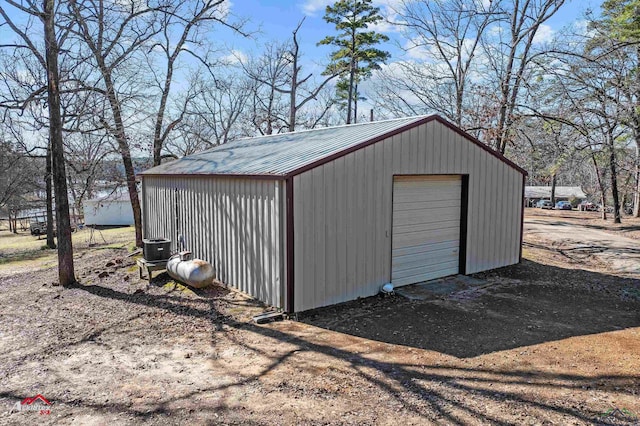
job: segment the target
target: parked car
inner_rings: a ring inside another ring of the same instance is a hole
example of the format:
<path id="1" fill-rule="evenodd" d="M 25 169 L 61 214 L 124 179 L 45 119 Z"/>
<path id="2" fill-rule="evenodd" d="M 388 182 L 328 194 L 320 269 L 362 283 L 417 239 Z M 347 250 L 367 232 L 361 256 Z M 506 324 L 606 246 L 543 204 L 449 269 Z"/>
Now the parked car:
<path id="1" fill-rule="evenodd" d="M 546 209 L 553 209 L 553 203 L 549 200 L 540 200 L 536 205 L 537 208 Z"/>
<path id="2" fill-rule="evenodd" d="M 597 211 L 598 209 L 597 205 L 593 203 L 586 201 L 584 201 L 578 205 L 578 210 L 583 211 Z"/>
<path id="3" fill-rule="evenodd" d="M 40 220 L 32 220 L 30 223 L 30 231 L 31 235 L 38 236 L 47 234 L 47 222 Z M 54 221 L 53 233 L 56 237 L 57 233 L 56 227 Z M 71 230 L 73 233 L 76 228 L 72 223 Z"/>
<path id="4" fill-rule="evenodd" d="M 566 201 L 558 201 L 555 206 L 555 209 L 562 210 L 572 210 L 572 206 L 570 202 Z"/>
<path id="5" fill-rule="evenodd" d="M 604 208 L 605 212 L 609 213 L 613 213 L 614 210 L 612 206 L 607 206 Z M 598 204 L 597 207 L 597 211 L 603 211 L 603 206 L 600 204 Z"/>
<path id="6" fill-rule="evenodd" d="M 31 235 L 36 235 L 46 234 L 47 230 L 47 226 L 46 222 L 40 221 L 35 221 L 35 220 L 30 222 L 30 231 Z"/>

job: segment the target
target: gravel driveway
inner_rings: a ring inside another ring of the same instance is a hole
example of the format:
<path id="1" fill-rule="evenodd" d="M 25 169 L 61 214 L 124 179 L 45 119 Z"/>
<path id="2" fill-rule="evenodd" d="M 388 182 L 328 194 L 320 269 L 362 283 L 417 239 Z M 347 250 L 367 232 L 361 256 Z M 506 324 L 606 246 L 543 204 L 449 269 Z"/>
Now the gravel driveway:
<path id="1" fill-rule="evenodd" d="M 558 252 L 572 259 L 578 259 L 591 256 L 607 270 L 634 278 L 640 278 L 640 242 L 631 238 L 605 232 L 592 225 L 586 224 L 582 225 L 557 217 L 541 217 L 525 217 L 525 234 L 527 238 L 526 244 L 535 245 L 534 241 L 539 239 L 548 241 Z"/>

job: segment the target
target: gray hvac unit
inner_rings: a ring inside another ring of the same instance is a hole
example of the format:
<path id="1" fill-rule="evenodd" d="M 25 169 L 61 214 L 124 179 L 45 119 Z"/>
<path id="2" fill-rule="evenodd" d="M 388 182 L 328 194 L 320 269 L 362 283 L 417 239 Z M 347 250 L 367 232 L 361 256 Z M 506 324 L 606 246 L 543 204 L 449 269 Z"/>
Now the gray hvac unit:
<path id="1" fill-rule="evenodd" d="M 170 248 L 171 240 L 164 238 L 152 238 L 150 239 L 143 239 L 143 255 L 145 260 L 149 262 L 160 261 L 168 260 L 170 256 Z"/>

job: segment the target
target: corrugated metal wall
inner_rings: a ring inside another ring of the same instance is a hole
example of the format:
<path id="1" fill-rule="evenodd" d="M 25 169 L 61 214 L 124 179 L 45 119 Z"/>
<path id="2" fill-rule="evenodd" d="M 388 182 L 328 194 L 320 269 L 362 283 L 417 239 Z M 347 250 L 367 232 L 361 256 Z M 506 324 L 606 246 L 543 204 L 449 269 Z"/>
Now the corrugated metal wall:
<path id="1" fill-rule="evenodd" d="M 469 174 L 469 186 L 466 273 L 473 273 L 519 262 L 523 178 L 521 173 L 437 121 L 431 121 L 422 125 L 295 176 L 294 183 L 295 310 L 300 311 L 376 294 L 382 284 L 390 281 L 391 267 L 392 193 L 394 175 L 413 174 Z"/>
<path id="2" fill-rule="evenodd" d="M 176 250 L 177 234 L 184 235 L 187 248 L 192 251 L 194 256 L 209 261 L 214 267 L 217 279 L 266 303 L 278 307 L 284 307 L 284 216 L 284 181 L 211 177 L 143 176 L 143 217 L 145 238 L 168 237 L 172 239 L 172 250 Z"/>

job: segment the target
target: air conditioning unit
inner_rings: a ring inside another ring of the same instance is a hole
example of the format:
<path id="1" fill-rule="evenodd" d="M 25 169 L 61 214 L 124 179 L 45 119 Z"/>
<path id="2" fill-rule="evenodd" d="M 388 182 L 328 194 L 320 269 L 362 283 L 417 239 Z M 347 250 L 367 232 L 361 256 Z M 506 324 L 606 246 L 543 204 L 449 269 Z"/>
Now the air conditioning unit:
<path id="1" fill-rule="evenodd" d="M 157 261 L 161 261 L 168 260 L 170 256 L 170 248 L 171 240 L 164 238 L 153 238 L 149 239 L 143 239 L 143 255 L 145 260 L 149 262 Z"/>

